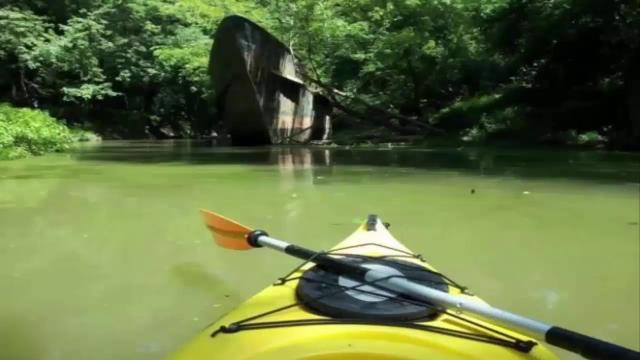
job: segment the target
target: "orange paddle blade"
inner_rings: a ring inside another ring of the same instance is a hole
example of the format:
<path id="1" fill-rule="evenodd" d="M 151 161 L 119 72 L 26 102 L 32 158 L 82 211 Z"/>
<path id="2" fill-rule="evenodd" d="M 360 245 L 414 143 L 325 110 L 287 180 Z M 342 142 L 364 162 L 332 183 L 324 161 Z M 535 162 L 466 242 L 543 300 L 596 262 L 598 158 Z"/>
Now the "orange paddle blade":
<path id="1" fill-rule="evenodd" d="M 241 250 L 247 250 L 253 247 L 247 242 L 247 235 L 253 230 L 245 226 L 223 216 L 207 210 L 201 209 L 201 213 L 208 229 L 211 231 L 215 241 L 218 245 L 228 249 Z"/>

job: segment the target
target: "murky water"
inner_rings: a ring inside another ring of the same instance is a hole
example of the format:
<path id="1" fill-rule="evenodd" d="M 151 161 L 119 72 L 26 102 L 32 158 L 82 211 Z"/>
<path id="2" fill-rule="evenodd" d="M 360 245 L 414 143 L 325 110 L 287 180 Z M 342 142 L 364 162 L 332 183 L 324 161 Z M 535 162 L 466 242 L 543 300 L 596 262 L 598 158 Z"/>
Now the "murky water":
<path id="1" fill-rule="evenodd" d="M 0 359 L 158 359 L 168 355 L 213 320 L 291 268 L 298 261 L 268 252 L 231 252 L 215 248 L 196 211 L 207 207 L 315 249 L 327 248 L 350 233 L 368 213 L 376 213 L 392 224 L 392 232 L 413 250 L 421 253 L 435 266 L 493 304 L 638 349 L 640 345 L 640 155 L 585 152 L 440 149 L 340 149 L 270 148 L 246 149 L 204 148 L 187 143 L 110 142 L 73 153 L 0 163 Z"/>

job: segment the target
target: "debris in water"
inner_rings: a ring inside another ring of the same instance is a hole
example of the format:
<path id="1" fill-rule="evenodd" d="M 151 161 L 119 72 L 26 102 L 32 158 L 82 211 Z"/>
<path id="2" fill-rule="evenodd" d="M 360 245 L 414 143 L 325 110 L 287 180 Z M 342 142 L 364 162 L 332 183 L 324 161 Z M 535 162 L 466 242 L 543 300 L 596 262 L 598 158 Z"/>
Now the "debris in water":
<path id="1" fill-rule="evenodd" d="M 552 289 L 544 289 L 540 292 L 548 309 L 553 309 L 561 298 L 560 294 L 556 291 Z"/>
<path id="2" fill-rule="evenodd" d="M 157 352 L 160 350 L 160 346 L 158 344 L 154 343 L 147 343 L 145 344 L 141 344 L 137 346 L 137 352 L 148 353 L 152 353 Z"/>
<path id="3" fill-rule="evenodd" d="M 529 195 L 531 193 L 528 191 L 523 191 L 524 196 L 525 195 Z"/>

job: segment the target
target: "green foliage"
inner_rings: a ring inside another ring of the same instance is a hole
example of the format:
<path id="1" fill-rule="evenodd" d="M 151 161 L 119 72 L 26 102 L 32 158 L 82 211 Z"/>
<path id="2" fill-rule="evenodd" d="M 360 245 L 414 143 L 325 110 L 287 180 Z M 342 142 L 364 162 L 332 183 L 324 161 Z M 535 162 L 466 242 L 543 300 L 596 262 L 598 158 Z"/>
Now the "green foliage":
<path id="1" fill-rule="evenodd" d="M 462 131 L 461 140 L 468 142 L 482 142 L 492 140 L 509 139 L 521 139 L 525 136 L 521 132 L 523 129 L 523 110 L 515 106 L 500 109 L 482 114 L 478 122 L 473 126 Z"/>
<path id="2" fill-rule="evenodd" d="M 432 123 L 448 130 L 457 130 L 457 131 L 475 126 L 485 116 L 489 113 L 494 112 L 503 106 L 503 95 L 499 94 L 492 94 L 490 95 L 480 95 L 456 102 L 450 106 L 443 109 L 432 117 Z"/>
<path id="3" fill-rule="evenodd" d="M 69 120 L 83 123 L 101 116 L 105 107 L 144 117 L 150 126 L 163 125 L 183 128 L 183 122 L 198 121 L 197 117 L 207 113 L 200 109 L 206 107 L 210 87 L 207 73 L 208 57 L 215 24 L 238 3 L 232 2 L 187 0 L 175 2 L 156 0 L 109 1 L 105 0 L 58 0 L 49 4 L 38 1 L 19 2 L 9 1 L 14 6 L 0 9 L 0 26 L 9 30 L 0 35 L 0 67 L 12 69 L 5 78 L 14 79 L 10 85 L 12 101 L 26 103 L 40 102 L 59 108 L 82 108 L 65 113 L 82 114 Z M 249 11 L 256 6 L 246 6 Z"/>
<path id="4" fill-rule="evenodd" d="M 72 135 L 68 128 L 44 112 L 36 110 L 15 108 L 5 104 L 0 104 L 0 159 L 9 159 L 23 157 L 29 155 L 40 155 L 47 152 L 61 151 L 67 149 L 73 141 Z"/>
<path id="5" fill-rule="evenodd" d="M 198 29 L 185 27 L 177 30 L 175 35 L 163 44 L 155 48 L 153 53 L 158 63 L 161 72 L 166 77 L 170 77 L 176 82 L 185 86 L 190 86 L 189 90 L 194 93 L 199 91 L 205 94 L 209 87 L 209 79 L 208 72 L 209 54 L 211 46 L 211 40 Z"/>
<path id="6" fill-rule="evenodd" d="M 290 1 L 274 10 L 279 13 L 291 14 L 293 20 L 280 22 L 276 27 L 292 46 L 294 50 L 316 69 L 320 79 L 351 94 L 355 94 L 381 106 L 407 114 L 422 117 L 437 108 L 485 85 L 485 74 L 492 64 L 481 41 L 479 30 L 467 26 L 469 19 L 464 2 L 421 0 L 383 2 L 367 0 L 345 2 L 336 0 L 320 2 L 306 0 Z M 466 80 L 473 74 L 476 78 L 474 84 Z"/>
<path id="7" fill-rule="evenodd" d="M 638 66 L 640 47 L 640 6 L 624 0 L 600 1 L 562 0 L 552 1 L 492 0 L 391 0 L 322 1 L 295 0 L 270 2 L 268 6 L 284 16 L 273 24 L 273 28 L 311 68 L 311 75 L 324 83 L 378 106 L 437 125 L 447 131 L 459 132 L 464 130 L 479 137 L 491 138 L 497 135 L 532 130 L 531 139 L 547 133 L 575 128 L 584 132 L 608 126 L 630 130 L 632 115 L 619 111 L 611 117 L 612 108 L 625 108 L 632 77 L 629 73 Z M 519 98 L 483 94 L 507 94 L 509 88 L 526 89 Z M 362 102 L 351 102 L 352 107 L 359 107 Z"/>
<path id="8" fill-rule="evenodd" d="M 99 142 L 103 139 L 100 136 L 93 132 L 88 130 L 77 128 L 70 128 L 69 131 L 70 131 L 73 142 Z"/>
<path id="9" fill-rule="evenodd" d="M 601 146 L 605 144 L 608 140 L 607 138 L 596 131 L 591 131 L 582 133 L 578 133 L 577 131 L 572 129 L 566 132 L 566 143 L 573 145 L 593 147 L 596 146 Z"/>
<path id="10" fill-rule="evenodd" d="M 585 133 L 579 134 L 577 139 L 577 143 L 581 145 L 596 145 L 601 144 L 607 141 L 606 137 L 602 136 L 598 132 L 594 131 L 590 131 Z"/>
<path id="11" fill-rule="evenodd" d="M 38 66 L 35 56 L 35 51 L 49 40 L 52 35 L 51 30 L 51 25 L 46 23 L 46 19 L 35 15 L 29 11 L 22 11 L 16 8 L 10 7 L 0 8 L 0 28 L 4 29 L 0 33 L 0 59 L 15 58 L 19 64 L 23 65 L 27 68 L 34 68 Z"/>
<path id="12" fill-rule="evenodd" d="M 61 109 L 70 122 L 99 124 L 106 133 L 124 136 L 144 136 L 144 128 L 167 128 L 184 137 L 210 131 L 213 102 L 207 69 L 212 36 L 224 15 L 243 14 L 275 34 L 303 61 L 309 77 L 344 93 L 343 103 L 363 113 L 367 104 L 427 123 L 468 139 L 486 139 L 530 133 L 531 138 L 576 130 L 576 142 L 590 143 L 599 142 L 592 134 L 579 141 L 579 136 L 608 127 L 617 133 L 630 133 L 632 111 L 615 110 L 631 108 L 640 57 L 640 8 L 634 0 L 533 0 L 348 0 L 127 0 L 3 0 L 0 11 L 0 98 L 23 105 L 38 103 L 45 107 Z"/>

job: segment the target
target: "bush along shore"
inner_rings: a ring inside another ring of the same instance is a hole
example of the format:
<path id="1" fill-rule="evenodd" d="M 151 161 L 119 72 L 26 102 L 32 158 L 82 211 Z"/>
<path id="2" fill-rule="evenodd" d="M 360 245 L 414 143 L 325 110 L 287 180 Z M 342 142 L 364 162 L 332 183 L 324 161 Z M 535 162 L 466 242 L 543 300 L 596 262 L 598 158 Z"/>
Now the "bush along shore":
<path id="1" fill-rule="evenodd" d="M 70 128 L 44 111 L 32 109 L 18 108 L 5 104 L 0 104 L 0 160 L 14 159 L 54 152 L 60 152 L 68 149 L 75 143 L 81 141 L 96 141 L 101 138 L 89 131 Z"/>

